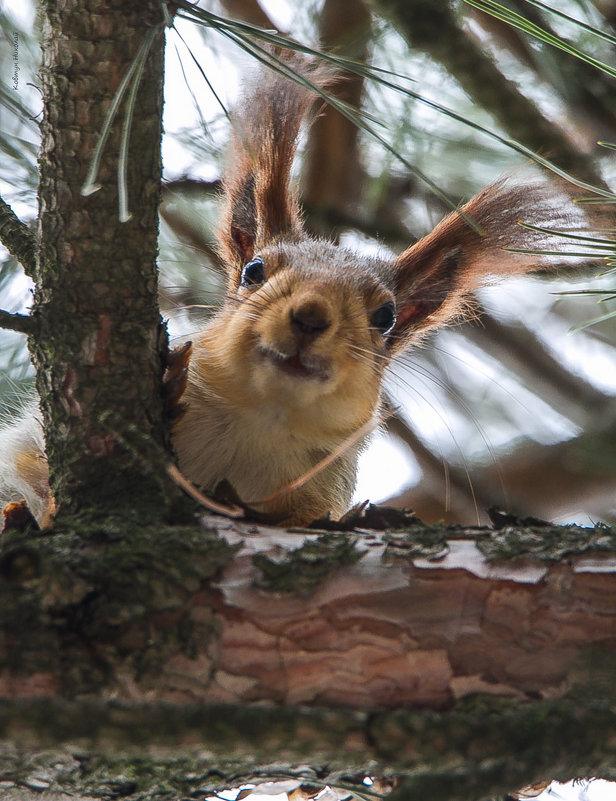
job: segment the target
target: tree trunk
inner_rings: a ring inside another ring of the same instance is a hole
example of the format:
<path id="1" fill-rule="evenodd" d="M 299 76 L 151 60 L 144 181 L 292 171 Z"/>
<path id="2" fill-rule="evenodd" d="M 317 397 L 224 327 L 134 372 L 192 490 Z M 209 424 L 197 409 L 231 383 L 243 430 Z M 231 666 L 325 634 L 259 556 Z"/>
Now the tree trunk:
<path id="1" fill-rule="evenodd" d="M 161 7 L 156 1 L 106 3 L 101 0 L 70 0 L 43 3 L 44 26 L 41 86 L 44 101 L 39 192 L 40 256 L 36 271 L 37 286 L 32 314 L 40 332 L 29 340 L 44 420 L 52 487 L 61 515 L 77 509 L 91 509 L 94 516 L 118 513 L 124 501 L 141 516 L 159 517 L 166 507 L 165 485 L 151 465 L 160 464 L 166 441 L 161 386 L 166 333 L 158 311 L 156 263 L 161 163 L 160 155 L 164 40 Z M 130 132 L 127 181 L 130 220 L 119 221 L 117 166 L 126 105 L 121 106 L 106 143 L 97 179 L 101 189 L 87 197 L 81 195 L 93 154 L 119 86 L 148 36 L 153 36 L 138 91 Z"/>
<path id="2" fill-rule="evenodd" d="M 302 185 L 302 201 L 310 211 L 310 222 L 316 233 L 327 235 L 332 228 L 325 219 L 330 212 L 343 214 L 350 209 L 357 211 L 361 192 L 363 172 L 359 144 L 359 129 L 354 123 L 333 107 L 325 105 L 310 128 Z M 371 33 L 371 15 L 363 0 L 326 0 L 319 15 L 319 37 L 321 45 L 327 50 L 361 62 L 366 59 Z M 327 91 L 356 110 L 360 108 L 364 82 L 362 77 L 351 73 L 344 73 Z M 318 220 L 321 230 L 314 228 Z"/>

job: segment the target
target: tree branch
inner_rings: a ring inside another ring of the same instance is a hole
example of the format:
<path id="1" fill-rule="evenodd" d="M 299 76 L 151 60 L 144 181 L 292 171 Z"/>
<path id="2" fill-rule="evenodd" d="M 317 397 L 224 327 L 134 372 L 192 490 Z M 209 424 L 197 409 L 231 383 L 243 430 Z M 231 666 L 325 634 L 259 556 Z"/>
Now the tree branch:
<path id="1" fill-rule="evenodd" d="M 568 139 L 517 87 L 514 83 L 503 75 L 475 40 L 461 29 L 448 4 L 433 3 L 428 0 L 419 0 L 409 3 L 398 0 L 374 0 L 374 5 L 383 15 L 392 19 L 395 26 L 412 48 L 425 52 L 444 66 L 476 104 L 491 113 L 512 137 L 536 152 L 549 153 L 552 161 L 586 179 L 599 185 L 605 184 L 589 159 L 579 152 Z"/>
<path id="2" fill-rule="evenodd" d="M 0 328 L 16 331 L 28 335 L 32 334 L 36 330 L 36 326 L 33 316 L 11 313 L 0 309 Z"/>
<path id="3" fill-rule="evenodd" d="M 177 797 L 206 796 L 250 773 L 278 778 L 287 765 L 325 765 L 340 776 L 409 772 L 423 801 L 448 797 L 435 789 L 444 786 L 456 798 L 469 798 L 478 786 L 486 796 L 540 778 L 607 773 L 614 760 L 616 716 L 614 712 L 616 531 L 505 525 L 497 530 L 424 527 L 412 521 L 396 531 L 337 532 L 326 537 L 206 516 L 201 527 L 179 525 L 143 528 L 139 537 L 122 536 L 121 525 L 83 545 L 83 532 L 4 532 L 0 557 L 0 744 L 10 744 L 18 760 L 22 749 L 36 749 L 35 761 L 67 742 L 105 756 L 127 750 L 142 764 L 144 781 L 160 781 L 160 760 L 181 760 Z M 110 794 L 77 784 L 79 798 L 107 798 Z M 52 790 L 66 790 L 66 778 L 57 774 Z M 134 772 L 126 761 L 119 774 Z M 195 764 L 195 756 L 217 764 Z M 452 770 L 461 780 L 452 789 Z"/>
<path id="4" fill-rule="evenodd" d="M 241 20 L 266 29 L 276 29 L 278 28 L 256 0 L 221 0 L 221 4 L 227 14 L 231 17 L 237 20 Z"/>
<path id="5" fill-rule="evenodd" d="M 151 760 L 151 764 L 165 764 L 165 770 L 193 769 L 193 776 L 183 783 L 199 797 L 238 783 L 238 774 L 246 781 L 293 775 L 293 765 L 323 765 L 323 772 L 345 772 L 413 771 L 406 780 L 425 791 L 416 795 L 392 794 L 390 799 L 469 799 L 509 790 L 535 777 L 556 776 L 562 780 L 578 775 L 608 773 L 614 753 L 615 714 L 605 698 L 577 704 L 574 698 L 526 703 L 479 699 L 465 708 L 441 711 L 403 709 L 353 712 L 341 707 L 280 707 L 273 705 L 247 705 L 114 701 L 87 698 L 57 699 L 37 697 L 0 700 L 0 737 L 21 749 L 39 748 L 43 757 L 51 750 L 78 743 L 86 752 L 90 749 L 117 762 L 120 751 L 127 748 L 134 759 Z M 443 786 L 441 794 L 426 791 L 429 778 Z M 447 787 L 454 774 L 458 777 L 459 786 Z M 153 772 L 150 780 L 160 782 L 160 774 Z M 66 789 L 58 776 L 56 789 Z M 217 775 L 207 776 L 214 765 Z M 202 770 L 194 770 L 200 760 Z"/>
<path id="6" fill-rule="evenodd" d="M 36 266 L 36 258 L 37 240 L 26 224 L 19 219 L 8 204 L 0 196 L 0 240 L 14 257 L 21 263 L 27 275 L 34 279 Z"/>

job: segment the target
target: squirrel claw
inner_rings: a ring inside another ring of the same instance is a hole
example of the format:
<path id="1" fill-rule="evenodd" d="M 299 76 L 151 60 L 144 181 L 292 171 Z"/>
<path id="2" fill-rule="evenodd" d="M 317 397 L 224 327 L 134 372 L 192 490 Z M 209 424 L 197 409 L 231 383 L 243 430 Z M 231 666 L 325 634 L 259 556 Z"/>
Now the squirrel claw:
<path id="1" fill-rule="evenodd" d="M 163 391 L 166 401 L 166 414 L 169 419 L 176 420 L 183 415 L 189 404 L 180 400 L 187 386 L 188 365 L 192 351 L 192 342 L 189 341 L 169 352 L 166 361 L 167 365 L 163 377 Z"/>
<path id="2" fill-rule="evenodd" d="M 166 364 L 166 372 L 172 372 L 179 369 L 180 370 L 188 366 L 188 365 L 192 351 L 192 341 L 187 341 L 182 345 L 175 348 L 167 353 Z"/>
<path id="3" fill-rule="evenodd" d="M 166 373 L 163 379 L 164 391 L 169 406 L 172 407 L 177 405 L 186 388 L 187 380 L 188 368 L 185 367 L 176 373 L 168 374 Z"/>
<path id="4" fill-rule="evenodd" d="M 168 405 L 166 413 L 167 417 L 170 421 L 174 422 L 180 418 L 187 410 L 189 406 L 189 402 L 180 402 L 172 405 Z"/>

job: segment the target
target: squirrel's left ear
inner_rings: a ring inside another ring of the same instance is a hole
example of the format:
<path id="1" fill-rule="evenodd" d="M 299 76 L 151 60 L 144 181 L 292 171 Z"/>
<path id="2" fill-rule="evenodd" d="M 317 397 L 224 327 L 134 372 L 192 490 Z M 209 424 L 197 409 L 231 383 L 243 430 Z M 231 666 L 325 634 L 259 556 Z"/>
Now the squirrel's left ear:
<path id="1" fill-rule="evenodd" d="M 223 176 L 224 205 L 219 234 L 219 240 L 232 282 L 239 283 L 240 268 L 254 256 L 255 252 L 277 238 L 294 238 L 301 235 L 302 227 L 299 200 L 289 179 L 300 127 L 316 95 L 304 86 L 270 69 L 264 69 L 251 83 L 231 117 L 232 129 L 231 146 Z M 327 74 L 318 63 L 297 54 L 285 53 L 284 62 L 288 68 L 318 86 L 325 84 Z"/>
<path id="2" fill-rule="evenodd" d="M 559 232 L 592 228 L 585 209 L 574 203 L 567 185 L 526 175 L 527 180 L 521 181 L 518 176 L 506 177 L 478 193 L 457 212 L 450 213 L 426 236 L 403 252 L 392 264 L 397 310 L 397 321 L 390 340 L 392 353 L 401 350 L 425 331 L 442 326 L 461 315 L 472 291 L 491 276 L 512 275 L 555 268 L 564 264 L 580 263 L 583 259 L 566 253 L 569 240 L 558 236 Z M 518 223 L 529 223 L 533 228 L 524 227 Z"/>

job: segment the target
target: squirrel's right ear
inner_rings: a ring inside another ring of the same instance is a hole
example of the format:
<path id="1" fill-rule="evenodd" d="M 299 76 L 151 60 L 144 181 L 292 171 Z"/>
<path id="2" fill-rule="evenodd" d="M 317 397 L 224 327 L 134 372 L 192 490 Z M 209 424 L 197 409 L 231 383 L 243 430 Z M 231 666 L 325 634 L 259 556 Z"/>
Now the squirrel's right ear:
<path id="1" fill-rule="evenodd" d="M 596 230 L 586 208 L 575 204 L 570 187 L 563 182 L 545 180 L 541 174 L 522 173 L 506 176 L 480 192 L 461 208 L 445 217 L 432 232 L 400 254 L 391 265 L 397 303 L 397 321 L 390 340 L 392 353 L 403 349 L 424 332 L 441 326 L 460 316 L 467 304 L 471 292 L 488 278 L 556 268 L 564 264 L 580 263 L 579 254 L 568 248 L 568 238 L 559 237 L 559 232 L 586 230 Z M 530 227 L 518 223 L 529 223 Z"/>

